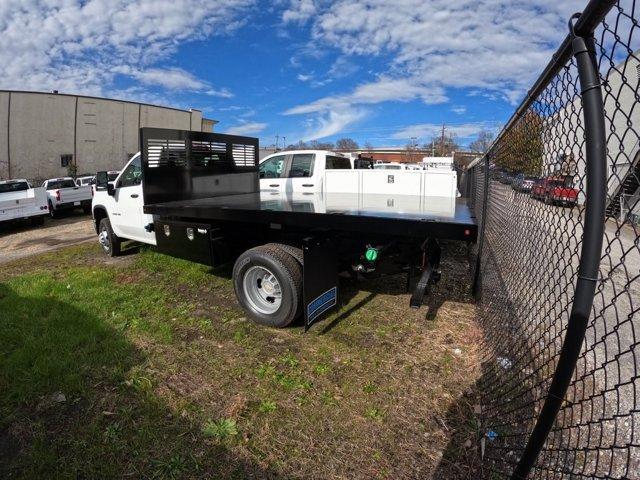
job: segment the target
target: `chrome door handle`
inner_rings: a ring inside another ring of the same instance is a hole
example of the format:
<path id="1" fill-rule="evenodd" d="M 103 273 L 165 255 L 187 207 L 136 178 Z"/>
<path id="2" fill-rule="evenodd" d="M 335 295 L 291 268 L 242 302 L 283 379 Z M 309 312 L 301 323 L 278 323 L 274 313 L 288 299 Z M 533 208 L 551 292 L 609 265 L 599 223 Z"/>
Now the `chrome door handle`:
<path id="1" fill-rule="evenodd" d="M 131 196 L 130 194 L 131 198 L 137 198 L 140 196 L 137 194 L 131 194 Z"/>
<path id="2" fill-rule="evenodd" d="M 312 187 L 315 185 L 313 184 L 302 184 L 303 187 Z"/>
<path id="3" fill-rule="evenodd" d="M 281 185 L 277 184 L 271 184 L 268 186 L 273 187 L 278 187 Z"/>

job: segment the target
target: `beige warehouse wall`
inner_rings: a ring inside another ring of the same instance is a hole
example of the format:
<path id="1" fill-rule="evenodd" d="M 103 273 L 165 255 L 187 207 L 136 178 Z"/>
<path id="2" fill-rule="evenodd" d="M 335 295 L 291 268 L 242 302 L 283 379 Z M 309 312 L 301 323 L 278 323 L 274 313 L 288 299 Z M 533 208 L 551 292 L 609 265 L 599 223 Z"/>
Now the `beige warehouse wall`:
<path id="1" fill-rule="evenodd" d="M 8 140 L 7 136 L 8 132 L 8 116 L 9 94 L 8 92 L 0 92 L 0 179 L 5 179 L 9 177 L 9 171 Z"/>
<path id="2" fill-rule="evenodd" d="M 143 127 L 150 127 L 189 130 L 191 125 L 190 114 L 189 112 L 174 110 L 158 107 L 146 105 L 141 105 L 140 126 Z"/>
<path id="3" fill-rule="evenodd" d="M 16 92 L 0 91 L 0 177 L 7 177 L 9 173 L 7 159 L 10 158 L 10 173 L 13 178 L 22 177 L 35 180 L 67 175 L 67 168 L 61 166 L 61 155 L 72 154 L 79 173 L 94 173 L 99 170 L 120 169 L 132 155 L 139 151 L 139 126 L 162 128 L 202 130 L 202 114 L 199 110 L 187 111 L 115 100 L 68 95 L 31 92 Z"/>
<path id="4" fill-rule="evenodd" d="M 202 131 L 202 112 L 198 110 L 193 109 L 191 112 L 190 125 L 190 130 L 195 131 Z"/>
<path id="5" fill-rule="evenodd" d="M 137 104 L 90 98 L 78 98 L 76 149 L 76 161 L 78 168 L 78 173 L 93 173 L 100 170 L 108 170 L 119 169 L 127 162 L 131 155 L 138 151 L 138 120 L 139 108 Z"/>
<path id="6" fill-rule="evenodd" d="M 11 96 L 9 137 L 10 135 L 11 175 L 15 178 L 41 179 L 54 176 L 60 176 L 66 174 L 66 169 L 60 166 L 60 154 L 74 154 L 74 126 L 76 98 L 71 96 L 63 96 L 52 94 L 44 94 L 12 92 Z"/>

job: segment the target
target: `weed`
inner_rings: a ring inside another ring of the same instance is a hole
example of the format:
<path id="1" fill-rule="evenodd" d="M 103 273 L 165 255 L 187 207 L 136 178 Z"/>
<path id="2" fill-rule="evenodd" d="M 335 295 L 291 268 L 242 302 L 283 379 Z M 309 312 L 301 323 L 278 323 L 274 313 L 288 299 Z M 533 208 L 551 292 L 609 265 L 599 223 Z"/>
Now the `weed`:
<path id="1" fill-rule="evenodd" d="M 256 370 L 256 375 L 259 379 L 263 379 L 271 377 L 275 374 L 275 369 L 272 365 L 268 364 L 261 364 Z"/>
<path id="2" fill-rule="evenodd" d="M 384 416 L 381 410 L 375 407 L 367 407 L 365 411 L 365 417 L 369 418 L 370 419 L 378 421 L 382 421 L 382 420 Z"/>
<path id="3" fill-rule="evenodd" d="M 377 391 L 377 387 L 373 382 L 369 382 L 364 385 L 363 390 L 364 393 L 371 394 L 375 393 Z"/>
<path id="4" fill-rule="evenodd" d="M 314 366 L 314 372 L 319 375 L 323 375 L 325 374 L 329 371 L 329 367 L 327 364 L 323 363 L 319 363 Z"/>
<path id="5" fill-rule="evenodd" d="M 167 459 L 156 460 L 152 461 L 156 468 L 155 477 L 176 479 L 180 477 L 182 473 L 186 468 L 187 464 L 186 460 L 181 454 L 175 454 Z"/>
<path id="6" fill-rule="evenodd" d="M 281 360 L 284 364 L 292 368 L 294 368 L 298 366 L 299 362 L 292 353 L 287 353 Z"/>
<path id="7" fill-rule="evenodd" d="M 206 437 L 211 437 L 221 441 L 226 440 L 237 435 L 238 433 L 235 419 L 222 419 L 217 421 L 209 420 L 203 425 L 202 432 Z"/>
<path id="8" fill-rule="evenodd" d="M 277 407 L 276 403 L 273 401 L 263 400 L 260 404 L 258 410 L 262 413 L 269 413 L 275 411 Z"/>

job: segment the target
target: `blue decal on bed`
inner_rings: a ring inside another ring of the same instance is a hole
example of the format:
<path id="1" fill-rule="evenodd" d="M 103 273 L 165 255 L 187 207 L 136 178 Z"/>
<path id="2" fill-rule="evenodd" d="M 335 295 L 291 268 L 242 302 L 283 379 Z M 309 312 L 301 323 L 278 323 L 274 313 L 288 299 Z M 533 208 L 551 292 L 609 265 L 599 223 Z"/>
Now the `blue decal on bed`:
<path id="1" fill-rule="evenodd" d="M 310 323 L 320 315 L 337 304 L 337 287 L 333 287 L 310 302 L 307 306 L 307 311 L 308 323 Z"/>

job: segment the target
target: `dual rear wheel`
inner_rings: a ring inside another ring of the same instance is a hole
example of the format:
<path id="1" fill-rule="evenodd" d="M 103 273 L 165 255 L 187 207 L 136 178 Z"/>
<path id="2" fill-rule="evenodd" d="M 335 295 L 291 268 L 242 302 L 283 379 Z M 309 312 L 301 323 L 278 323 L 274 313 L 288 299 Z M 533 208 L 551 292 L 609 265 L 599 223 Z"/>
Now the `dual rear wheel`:
<path id="1" fill-rule="evenodd" d="M 236 261 L 233 270 L 234 288 L 238 301 L 251 319 L 257 323 L 268 326 L 279 328 L 287 326 L 299 317 L 302 312 L 302 286 L 303 282 L 302 261 L 302 250 L 283 244 L 268 244 L 245 251 Z"/>

